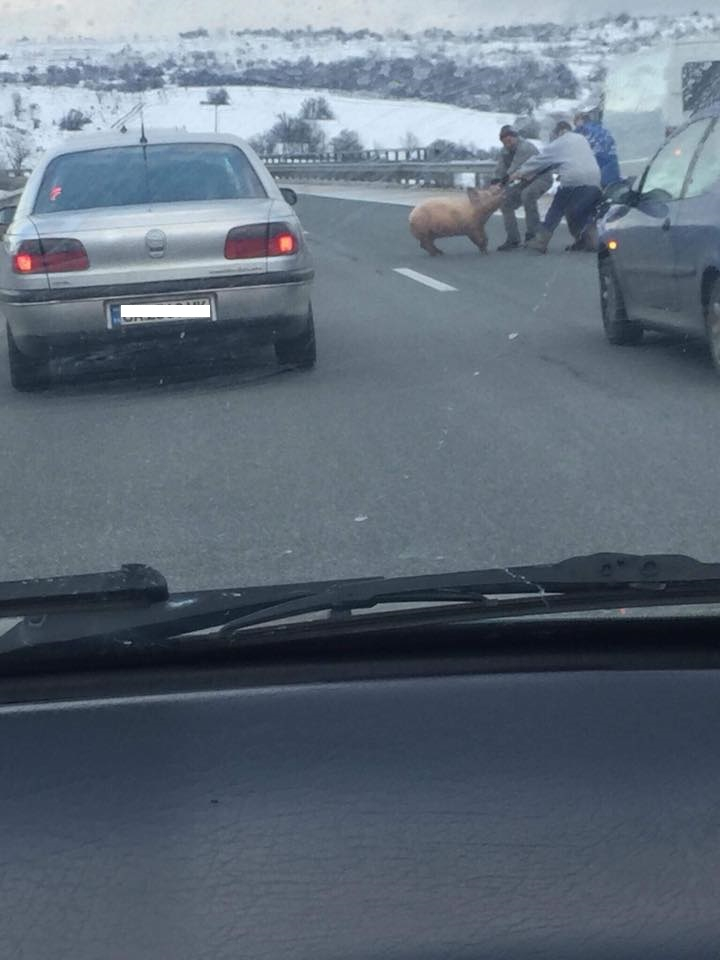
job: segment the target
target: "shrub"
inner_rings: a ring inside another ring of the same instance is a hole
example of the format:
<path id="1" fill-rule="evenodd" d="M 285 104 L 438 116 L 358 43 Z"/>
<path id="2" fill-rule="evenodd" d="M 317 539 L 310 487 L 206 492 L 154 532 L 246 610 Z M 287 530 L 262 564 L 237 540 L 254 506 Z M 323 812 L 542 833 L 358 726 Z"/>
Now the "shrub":
<path id="1" fill-rule="evenodd" d="M 225 88 L 217 88 L 215 89 L 211 89 L 207 91 L 207 101 L 212 104 L 217 105 L 228 105 L 230 102 L 230 98 L 228 92 Z"/>
<path id="2" fill-rule="evenodd" d="M 60 129 L 67 131 L 80 131 L 86 124 L 91 123 L 91 118 L 85 115 L 82 111 L 72 108 L 61 119 L 59 123 Z"/>
<path id="3" fill-rule="evenodd" d="M 344 129 L 330 141 L 335 155 L 352 154 L 356 154 L 362 152 L 363 146 L 361 141 L 357 132 L 349 129 Z"/>

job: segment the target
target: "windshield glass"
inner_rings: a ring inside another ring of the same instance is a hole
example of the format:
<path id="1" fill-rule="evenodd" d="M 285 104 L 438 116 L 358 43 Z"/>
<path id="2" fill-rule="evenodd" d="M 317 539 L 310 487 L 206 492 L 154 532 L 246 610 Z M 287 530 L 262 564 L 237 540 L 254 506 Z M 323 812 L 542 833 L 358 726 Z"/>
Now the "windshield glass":
<path id="1" fill-rule="evenodd" d="M 0 438 L 3 447 L 0 582 L 116 570 L 126 563 L 147 564 L 164 575 L 172 592 L 350 578 L 397 577 L 546 564 L 593 553 L 682 554 L 720 562 L 715 490 L 720 389 L 720 15 L 714 4 L 672 0 L 661 10 L 647 0 L 474 2 L 450 0 L 246 6 L 225 0 L 197 3 L 6 1 L 0 21 Z"/>
<path id="2" fill-rule="evenodd" d="M 189 145 L 177 143 L 142 147 L 134 146 L 69 153 L 56 158 L 47 167 L 34 209 L 37 214 L 102 207 L 211 200 L 230 200 L 266 196 L 256 173 L 240 150 L 213 144 Z"/>

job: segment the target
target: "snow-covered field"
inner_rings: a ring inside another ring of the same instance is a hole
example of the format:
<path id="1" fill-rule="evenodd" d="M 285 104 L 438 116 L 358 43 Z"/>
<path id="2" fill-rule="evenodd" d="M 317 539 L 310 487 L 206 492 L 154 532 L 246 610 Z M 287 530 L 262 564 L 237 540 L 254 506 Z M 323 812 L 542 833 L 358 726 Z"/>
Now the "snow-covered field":
<path id="1" fill-rule="evenodd" d="M 393 100 L 336 94 L 326 91 L 298 90 L 261 87 L 230 87 L 231 105 L 218 108 L 218 129 L 247 139 L 265 131 L 274 123 L 279 113 L 296 114 L 305 98 L 318 94 L 326 96 L 336 119 L 319 122 L 329 139 L 345 127 L 357 131 L 364 146 L 369 149 L 401 147 L 410 133 L 420 145 L 427 145 L 439 137 L 485 149 L 498 146 L 498 131 L 502 125 L 513 120 L 511 115 L 487 113 L 441 104 L 407 100 Z M 39 120 L 39 126 L 30 133 L 36 151 L 48 148 L 70 135 L 61 131 L 56 124 L 70 108 L 79 109 L 92 118 L 85 131 L 108 129 L 139 102 L 139 94 L 105 93 L 79 88 L 17 86 L 12 88 L 0 88 L 0 120 L 26 128 L 33 126 L 32 118 Z M 213 131 L 215 109 L 201 104 L 208 92 L 205 88 L 167 88 L 160 91 L 149 91 L 142 95 L 146 128 L 152 126 L 184 128 L 190 131 Z M 21 97 L 21 115 L 17 119 L 14 114 L 13 96 L 16 92 Z M 128 128 L 139 128 L 140 121 L 138 116 L 128 122 Z"/>
<path id="2" fill-rule="evenodd" d="M 669 40 L 701 34 L 720 36 L 720 14 L 673 17 L 608 18 L 585 24 L 538 24 L 461 33 L 437 30 L 413 34 L 390 32 L 382 37 L 367 32 L 350 35 L 338 31 L 234 32 L 230 29 L 208 31 L 208 35 L 193 38 L 131 34 L 113 39 L 51 37 L 29 40 L 19 39 L 8 22 L 0 20 L 0 76 L 51 75 L 53 68 L 84 64 L 109 68 L 115 76 L 143 64 L 158 68 L 165 78 L 165 88 L 140 94 L 95 91 L 88 86 L 46 86 L 15 80 L 0 83 L 0 167 L 7 165 L 7 144 L 23 138 L 31 149 L 27 167 L 46 148 L 66 137 L 57 124 L 69 109 L 78 109 L 91 118 L 85 130 L 107 130 L 143 98 L 146 125 L 212 131 L 216 111 L 200 102 L 207 98 L 207 87 L 178 87 L 170 79 L 173 68 L 199 69 L 235 77 L 237 70 L 271 64 L 299 63 L 305 58 L 321 64 L 357 57 L 371 64 L 391 57 L 436 59 L 455 64 L 472 63 L 514 70 L 523 57 L 570 66 L 580 85 L 576 100 L 544 100 L 540 90 L 535 116 L 541 121 L 557 114 L 571 115 L 577 106 L 598 96 L 602 69 L 612 64 L 614 57 L 652 45 L 658 50 Z M 399 100 L 322 90 L 224 84 L 232 103 L 218 110 L 218 129 L 248 138 L 267 132 L 281 113 L 296 115 L 304 99 L 321 94 L 328 99 L 336 119 L 319 122 L 329 140 L 343 128 L 356 131 L 364 148 L 400 148 L 409 142 L 423 147 L 440 138 L 483 150 L 498 146 L 497 133 L 502 123 L 514 121 L 514 116 L 419 100 Z M 627 110 L 645 110 L 661 85 L 662 65 L 653 51 L 628 80 L 624 74 L 609 94 Z M 481 79 L 473 93 L 485 94 Z M 128 125 L 139 127 L 139 117 Z"/>

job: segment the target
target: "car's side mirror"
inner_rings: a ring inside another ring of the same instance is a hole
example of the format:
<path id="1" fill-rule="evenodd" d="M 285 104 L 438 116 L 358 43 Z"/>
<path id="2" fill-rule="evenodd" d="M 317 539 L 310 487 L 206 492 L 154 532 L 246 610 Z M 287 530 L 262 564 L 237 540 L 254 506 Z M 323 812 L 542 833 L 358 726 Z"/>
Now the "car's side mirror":
<path id="1" fill-rule="evenodd" d="M 281 187 L 280 190 L 283 197 L 289 205 L 293 206 L 298 202 L 298 197 L 295 191 L 291 188 L 285 187 Z"/>
<path id="2" fill-rule="evenodd" d="M 605 189 L 604 194 L 605 201 L 613 205 L 620 205 L 628 207 L 635 205 L 638 197 L 637 191 L 633 189 L 634 180 L 622 180 L 610 185 Z"/>
<path id="3" fill-rule="evenodd" d="M 644 201 L 666 203 L 673 199 L 672 195 L 668 192 L 660 188 L 655 188 L 647 193 L 643 193 L 641 199 Z"/>
<path id="4" fill-rule="evenodd" d="M 655 219 L 665 219 L 669 214 L 668 202 L 673 199 L 671 194 L 661 188 L 657 188 L 646 193 L 642 193 L 637 199 L 636 205 L 639 210 L 646 215 Z"/>

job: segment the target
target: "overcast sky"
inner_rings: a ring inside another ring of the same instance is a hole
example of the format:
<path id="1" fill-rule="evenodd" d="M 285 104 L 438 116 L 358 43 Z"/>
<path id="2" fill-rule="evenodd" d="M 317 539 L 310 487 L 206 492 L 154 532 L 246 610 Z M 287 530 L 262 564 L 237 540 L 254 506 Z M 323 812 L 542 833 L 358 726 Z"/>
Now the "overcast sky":
<path id="1" fill-rule="evenodd" d="M 196 27 L 237 29 L 259 27 L 340 26 L 350 30 L 366 27 L 379 31 L 396 28 L 414 31 L 436 26 L 459 30 L 497 24 L 538 20 L 570 21 L 594 19 L 606 13 L 626 12 L 636 15 L 647 13 L 690 13 L 695 10 L 711 11 L 716 4 L 697 0 L 597 0 L 505 0 L 343 0 L 267 0 L 248 4 L 238 0 L 74 0 L 60 3 L 46 0 L 0 0 L 0 35 L 5 39 L 28 35 L 44 38 L 50 34 L 108 35 L 121 32 L 125 34 L 170 34 Z"/>

